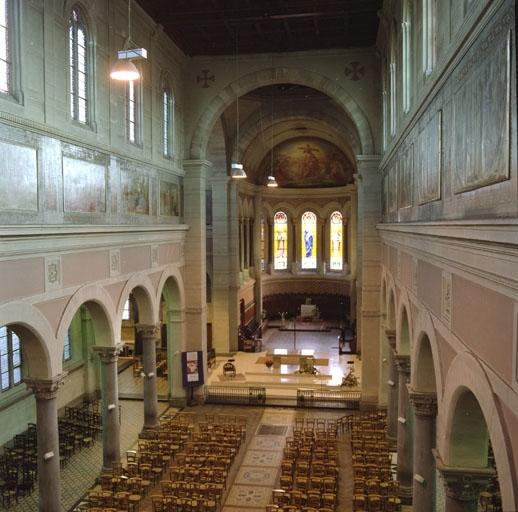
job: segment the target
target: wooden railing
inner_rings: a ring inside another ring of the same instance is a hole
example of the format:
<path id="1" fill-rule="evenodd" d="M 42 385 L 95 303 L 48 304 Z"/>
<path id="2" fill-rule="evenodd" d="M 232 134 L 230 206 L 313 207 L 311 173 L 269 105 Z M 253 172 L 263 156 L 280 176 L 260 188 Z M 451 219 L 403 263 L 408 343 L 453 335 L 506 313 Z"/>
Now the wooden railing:
<path id="1" fill-rule="evenodd" d="M 332 391 L 320 390 L 298 389 L 297 392 L 297 407 L 310 407 L 333 408 L 350 409 L 352 410 L 359 409 L 360 391 Z"/>
<path id="2" fill-rule="evenodd" d="M 207 386 L 205 389 L 205 403 L 220 404 L 260 405 L 264 405 L 266 401 L 266 388 L 262 387 L 253 387 Z"/>

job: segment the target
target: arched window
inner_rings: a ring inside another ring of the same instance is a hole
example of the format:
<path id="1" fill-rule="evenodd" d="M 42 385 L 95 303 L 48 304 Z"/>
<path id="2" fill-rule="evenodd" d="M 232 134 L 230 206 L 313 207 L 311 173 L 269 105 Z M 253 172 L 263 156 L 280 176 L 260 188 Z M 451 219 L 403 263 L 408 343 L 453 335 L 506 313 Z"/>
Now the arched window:
<path id="1" fill-rule="evenodd" d="M 122 320 L 130 320 L 131 318 L 131 307 L 130 298 L 128 298 L 125 303 L 123 310 L 122 316 Z"/>
<path id="2" fill-rule="evenodd" d="M 280 211 L 274 215 L 274 270 L 285 270 L 288 266 L 288 241 L 287 237 L 288 233 L 288 217 L 284 212 Z"/>
<path id="3" fill-rule="evenodd" d="M 422 20 L 423 26 L 422 33 L 423 37 L 422 44 L 423 72 L 427 76 L 432 72 L 435 62 L 435 4 L 436 0 L 422 0 Z"/>
<path id="4" fill-rule="evenodd" d="M 330 221 L 330 270 L 341 271 L 343 268 L 343 249 L 344 245 L 343 226 L 343 219 L 342 214 L 338 211 L 336 211 L 331 214 Z"/>
<path id="5" fill-rule="evenodd" d="M 140 87 L 139 82 L 129 81 L 126 88 L 126 112 L 127 134 L 128 141 L 133 144 L 140 144 L 141 139 L 140 128 L 140 110 L 141 106 L 140 101 Z"/>
<path id="6" fill-rule="evenodd" d="M 403 6 L 402 37 L 402 90 L 403 109 L 406 114 L 410 110 L 411 102 L 411 60 L 411 11 L 410 0 L 405 0 Z"/>
<path id="7" fill-rule="evenodd" d="M 11 23 L 9 9 L 9 0 L 0 0 L 0 92 L 5 93 L 9 93 L 11 88 L 11 63 L 10 40 Z"/>
<path id="8" fill-rule="evenodd" d="M 301 269 L 317 269 L 317 216 L 312 212 L 309 211 L 302 214 L 301 233 L 302 238 L 301 241 Z"/>
<path id="9" fill-rule="evenodd" d="M 69 329 L 65 335 L 64 342 L 63 361 L 66 362 L 72 359 L 72 355 L 71 340 L 70 329 Z"/>
<path id="10" fill-rule="evenodd" d="M 69 20 L 69 54 L 70 88 L 70 107 L 71 117 L 80 123 L 85 124 L 89 123 L 88 114 L 88 91 L 89 87 L 88 64 L 89 57 L 88 50 L 89 37 L 85 20 L 80 9 L 76 6 L 72 11 Z"/>
<path id="11" fill-rule="evenodd" d="M 167 82 L 164 82 L 162 90 L 162 127 L 163 149 L 163 153 L 164 157 L 169 158 L 173 155 L 174 119 L 174 99 L 171 88 Z"/>
<path id="12" fill-rule="evenodd" d="M 390 132 L 392 136 L 396 134 L 397 114 L 396 86 L 397 82 L 396 67 L 396 57 L 397 53 L 396 49 L 397 41 L 397 35 L 394 25 L 391 30 L 390 43 L 390 58 L 389 67 L 390 89 Z"/>
<path id="13" fill-rule="evenodd" d="M 3 391 L 22 383 L 22 363 L 21 346 L 20 341 L 15 332 L 3 325 L 0 329 L 0 362 L 1 390 Z"/>

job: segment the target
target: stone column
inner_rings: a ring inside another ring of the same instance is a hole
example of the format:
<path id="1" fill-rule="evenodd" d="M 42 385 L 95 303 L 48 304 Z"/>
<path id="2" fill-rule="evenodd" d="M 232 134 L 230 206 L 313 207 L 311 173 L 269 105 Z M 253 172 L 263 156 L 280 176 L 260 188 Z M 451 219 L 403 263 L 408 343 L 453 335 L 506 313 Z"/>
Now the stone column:
<path id="1" fill-rule="evenodd" d="M 160 334 L 160 325 L 151 325 L 137 324 L 137 331 L 142 336 L 143 352 L 143 375 L 144 417 L 144 429 L 154 428 L 158 423 L 158 401 L 157 388 L 156 347 Z"/>
<path id="2" fill-rule="evenodd" d="M 238 218 L 238 201 L 236 181 L 220 172 L 211 178 L 213 194 L 213 281 L 212 308 L 213 346 L 217 353 L 227 353 L 237 348 L 237 332 L 239 320 L 238 309 L 238 290 L 240 285 L 241 255 L 239 251 L 241 222 Z"/>
<path id="3" fill-rule="evenodd" d="M 409 413 L 409 401 L 407 385 L 410 377 L 410 356 L 406 355 L 395 355 L 395 362 L 399 373 L 398 384 L 398 413 L 397 436 L 397 478 L 401 485 L 400 489 L 402 502 L 405 504 L 411 504 L 412 499 L 413 477 L 412 436 L 412 423 Z"/>
<path id="4" fill-rule="evenodd" d="M 117 364 L 118 356 L 123 347 L 122 343 L 112 346 L 94 346 L 93 351 L 98 353 L 101 363 L 101 384 L 102 406 L 102 416 L 103 472 L 110 472 L 112 468 L 112 462 L 120 462 L 120 426 L 118 392 L 118 380 Z"/>
<path id="5" fill-rule="evenodd" d="M 239 220 L 239 270 L 242 271 L 245 267 L 245 220 L 241 217 Z"/>
<path id="6" fill-rule="evenodd" d="M 261 323 L 262 319 L 262 281 L 261 258 L 261 231 L 262 209 L 262 195 L 257 191 L 254 197 L 254 213 L 253 236 L 253 258 L 255 273 L 254 298 L 256 306 L 256 321 Z"/>
<path id="7" fill-rule="evenodd" d="M 184 268 L 186 332 L 185 341 L 187 350 L 202 350 L 204 355 L 203 360 L 204 375 L 207 375 L 207 315 L 206 292 L 206 203 L 205 198 L 206 192 L 206 179 L 208 171 L 212 164 L 204 160 L 190 160 L 184 162 L 184 192 L 185 196 L 184 207 L 184 221 L 189 227 L 185 241 L 185 264 Z"/>
<path id="8" fill-rule="evenodd" d="M 413 509 L 422 512 L 432 512 L 435 510 L 434 503 L 435 491 L 434 487 L 435 479 L 435 462 L 432 450 L 435 446 L 435 424 L 437 412 L 437 404 L 436 393 L 415 392 L 408 386 L 409 398 L 414 410 L 414 418 L 413 433 L 414 437 L 413 452 L 413 470 L 414 474 L 413 489 Z"/>
<path id="9" fill-rule="evenodd" d="M 317 272 L 321 275 L 325 275 L 325 270 L 327 266 L 327 255 L 325 239 L 324 231 L 325 225 L 325 220 L 319 217 L 317 221 Z"/>
<path id="10" fill-rule="evenodd" d="M 275 246 L 274 243 L 274 227 L 272 219 L 267 219 L 267 233 L 268 241 L 267 248 L 268 246 L 267 257 L 267 265 L 266 267 L 269 274 L 271 274 L 274 269 L 274 250 Z"/>
<path id="11" fill-rule="evenodd" d="M 186 392 L 183 386 L 182 376 L 181 355 L 183 348 L 183 332 L 185 320 L 184 310 L 168 309 L 164 317 L 167 318 L 167 353 L 168 375 L 169 403 L 173 406 L 178 407 L 182 407 L 186 406 Z"/>
<path id="12" fill-rule="evenodd" d="M 39 512 L 57 512 L 61 510 L 60 458 L 59 449 L 58 419 L 57 408 L 57 394 L 59 385 L 66 374 L 62 374 L 51 379 L 25 379 L 24 381 L 33 392 L 36 400 L 38 485 L 39 491 Z"/>
<path id="13" fill-rule="evenodd" d="M 244 269 L 248 272 L 250 260 L 249 255 L 250 257 L 250 239 L 249 241 L 250 230 L 249 226 L 250 224 L 250 220 L 247 216 L 244 220 L 243 228 L 244 244 Z"/>
<path id="14" fill-rule="evenodd" d="M 445 488 L 446 499 L 444 512 L 478 512 L 479 494 L 487 488 L 496 472 L 491 468 L 471 468 L 446 466 L 437 451 L 433 450 L 436 466 L 442 478 Z"/>
<path id="15" fill-rule="evenodd" d="M 398 401 L 398 390 L 399 374 L 394 359 L 394 355 L 396 343 L 396 331 L 387 329 L 386 332 L 387 341 L 389 346 L 387 352 L 387 361 L 389 372 L 389 379 L 387 382 L 388 389 L 387 412 L 387 438 L 392 445 L 396 446 L 397 434 Z"/>
<path id="16" fill-rule="evenodd" d="M 378 155 L 358 155 L 357 160 L 357 173 L 356 177 L 357 191 L 357 243 L 356 248 L 357 254 L 356 313 L 358 348 L 361 352 L 362 360 L 362 393 L 361 400 L 364 406 L 378 405 L 380 353 L 380 319 L 381 245 L 376 226 L 381 220 L 381 180 L 379 170 L 380 159 Z M 352 262 L 354 270 L 354 258 Z"/>

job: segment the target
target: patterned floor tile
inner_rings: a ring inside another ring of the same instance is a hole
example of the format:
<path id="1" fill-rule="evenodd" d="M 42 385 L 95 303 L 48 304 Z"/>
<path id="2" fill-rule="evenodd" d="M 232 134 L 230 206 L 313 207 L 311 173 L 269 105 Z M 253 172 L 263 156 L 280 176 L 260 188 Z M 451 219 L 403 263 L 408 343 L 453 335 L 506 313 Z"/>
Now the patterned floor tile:
<path id="1" fill-rule="evenodd" d="M 235 479 L 233 484 L 247 485 L 262 486 L 273 487 L 275 484 L 278 472 L 278 468 L 266 467 L 261 467 L 241 466 Z"/>
<path id="2" fill-rule="evenodd" d="M 222 510 L 221 512 L 242 512 L 243 510 L 241 507 L 225 506 Z M 262 512 L 266 511 L 264 507 L 258 508 L 250 508 L 246 507 L 246 512 Z"/>
<path id="3" fill-rule="evenodd" d="M 251 466 L 258 466 L 279 467 L 283 456 L 282 452 L 266 451 L 252 450 L 248 450 L 243 460 L 242 465 Z"/>
<path id="4" fill-rule="evenodd" d="M 282 451 L 285 445 L 285 436 L 256 436 L 252 438 L 248 447 L 251 450 L 276 451 Z"/>
<path id="5" fill-rule="evenodd" d="M 271 497 L 271 488 L 265 487 L 245 485 L 234 485 L 230 490 L 226 501 L 225 506 L 235 506 L 244 508 L 253 507 L 257 508 L 260 507 L 266 507 L 270 501 Z"/>

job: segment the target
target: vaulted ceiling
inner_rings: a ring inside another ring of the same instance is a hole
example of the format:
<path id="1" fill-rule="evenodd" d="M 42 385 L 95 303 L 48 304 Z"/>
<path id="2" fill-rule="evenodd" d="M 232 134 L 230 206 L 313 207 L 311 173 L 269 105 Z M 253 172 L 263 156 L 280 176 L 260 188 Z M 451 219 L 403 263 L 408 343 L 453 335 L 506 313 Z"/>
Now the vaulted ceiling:
<path id="1" fill-rule="evenodd" d="M 164 27 L 165 31 L 187 55 L 223 55 L 236 53 L 236 33 L 239 53 L 279 52 L 369 46 L 374 45 L 378 27 L 377 11 L 382 7 L 382 0 L 136 0 L 146 12 Z"/>

